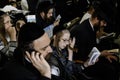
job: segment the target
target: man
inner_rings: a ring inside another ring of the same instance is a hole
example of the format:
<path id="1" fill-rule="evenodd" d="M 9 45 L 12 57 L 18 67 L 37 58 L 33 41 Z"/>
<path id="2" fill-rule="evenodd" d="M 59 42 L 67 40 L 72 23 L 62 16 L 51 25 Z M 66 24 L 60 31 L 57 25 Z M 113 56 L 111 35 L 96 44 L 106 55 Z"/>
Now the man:
<path id="1" fill-rule="evenodd" d="M 50 67 L 46 60 L 47 60 L 48 55 L 52 52 L 52 50 L 50 46 L 49 47 L 50 41 L 50 40 L 48 36 L 44 31 L 44 30 L 40 29 L 42 28 L 37 25 L 38 24 L 32 23 L 28 23 L 24 25 L 23 25 L 20 30 L 18 38 L 18 45 L 14 53 L 14 59 L 6 64 L 3 68 L 1 72 L 0 73 L 2 73 L 0 79 L 5 80 L 50 80 L 51 78 L 51 74 Z"/>
<path id="2" fill-rule="evenodd" d="M 40 24 L 42 28 L 48 33 L 49 37 L 52 37 L 53 33 L 53 29 L 54 27 L 59 25 L 60 19 L 56 20 L 54 19 L 53 15 L 54 9 L 54 5 L 49 1 L 43 1 L 39 3 L 36 11 L 36 22 L 39 26 Z"/>
<path id="3" fill-rule="evenodd" d="M 86 20 L 79 25 L 77 26 L 71 31 L 73 37 L 74 35 L 76 39 L 76 47 L 78 48 L 78 52 L 74 55 L 74 59 L 76 60 L 80 60 L 80 62 L 84 62 L 85 61 L 89 58 L 88 56 L 93 47 L 97 47 L 96 40 L 96 32 L 99 28 L 99 27 L 103 25 L 101 25 L 102 21 L 105 21 L 103 20 L 107 21 L 107 18 L 101 9 L 97 8 L 99 9 L 95 9 L 97 10 L 93 13 L 91 18 Z M 87 67 L 89 68 L 85 70 L 85 73 L 90 76 L 97 78 L 101 80 L 117 80 L 116 77 L 116 73 L 117 75 L 115 67 L 109 62 L 107 61 L 110 60 L 111 62 L 111 55 L 113 60 L 113 57 L 116 61 L 116 57 L 111 54 L 106 51 L 108 50 L 105 50 L 101 52 L 101 56 L 103 56 L 105 57 L 101 59 L 100 57 L 99 61 L 96 64 L 90 67 Z M 105 59 L 108 58 L 108 60 Z M 103 70 L 104 68 L 104 72 Z"/>

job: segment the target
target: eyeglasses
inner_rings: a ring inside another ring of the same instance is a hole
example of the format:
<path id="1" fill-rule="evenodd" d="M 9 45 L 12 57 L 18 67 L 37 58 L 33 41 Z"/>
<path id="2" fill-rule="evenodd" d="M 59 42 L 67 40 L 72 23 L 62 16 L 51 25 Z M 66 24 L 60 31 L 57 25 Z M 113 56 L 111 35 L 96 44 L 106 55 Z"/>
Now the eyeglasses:
<path id="1" fill-rule="evenodd" d="M 64 39 L 60 39 L 64 41 L 62 42 L 69 42 L 71 40 L 69 39 L 70 40 Z"/>

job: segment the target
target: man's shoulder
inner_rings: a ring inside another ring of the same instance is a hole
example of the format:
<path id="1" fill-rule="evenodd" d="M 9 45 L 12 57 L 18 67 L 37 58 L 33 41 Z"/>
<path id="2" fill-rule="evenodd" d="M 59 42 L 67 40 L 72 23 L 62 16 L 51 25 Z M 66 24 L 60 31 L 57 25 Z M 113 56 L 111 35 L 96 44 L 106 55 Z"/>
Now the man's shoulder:
<path id="1" fill-rule="evenodd" d="M 3 75 L 3 76 L 8 75 L 9 77 L 9 75 L 18 77 L 19 78 L 20 77 L 24 77 L 28 75 L 32 75 L 32 72 L 28 70 L 25 66 L 15 61 L 11 61 L 13 60 L 10 61 L 4 65 L 1 71 L 2 71 Z"/>

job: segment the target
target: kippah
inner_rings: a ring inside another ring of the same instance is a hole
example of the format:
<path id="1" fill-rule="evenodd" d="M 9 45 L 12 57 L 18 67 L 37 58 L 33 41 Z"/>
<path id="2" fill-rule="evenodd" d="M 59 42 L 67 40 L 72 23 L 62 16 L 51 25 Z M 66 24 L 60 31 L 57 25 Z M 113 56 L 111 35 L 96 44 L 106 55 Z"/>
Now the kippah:
<path id="1" fill-rule="evenodd" d="M 0 10 L 0 16 L 1 16 L 6 13 Z"/>
<path id="2" fill-rule="evenodd" d="M 44 33 L 45 33 L 43 29 L 40 29 L 42 28 L 35 23 L 27 23 L 23 25 L 20 30 L 18 37 L 18 45 L 21 44 L 25 44 L 33 41 L 41 37 L 41 35 L 42 37 Z"/>

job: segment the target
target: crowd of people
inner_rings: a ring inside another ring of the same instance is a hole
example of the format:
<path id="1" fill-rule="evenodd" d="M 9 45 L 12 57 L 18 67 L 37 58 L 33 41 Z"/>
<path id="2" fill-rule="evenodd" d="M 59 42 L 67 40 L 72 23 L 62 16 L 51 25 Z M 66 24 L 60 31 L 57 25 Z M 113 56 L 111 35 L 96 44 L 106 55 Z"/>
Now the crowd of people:
<path id="1" fill-rule="evenodd" d="M 67 20 L 67 13 L 63 13 L 62 14 L 61 8 L 57 9 L 62 5 L 57 6 L 57 1 L 51 0 L 9 0 L 6 2 L 0 2 L 0 58 L 0 80 L 119 80 L 120 76 L 120 70 L 119 53 L 108 51 L 115 48 L 120 49 L 119 45 L 115 43 L 109 43 L 105 46 L 101 45 L 102 39 L 101 41 L 100 37 L 108 35 L 109 31 L 104 30 L 109 24 L 111 20 L 107 15 L 103 7 L 103 2 L 98 0 L 86 0 L 87 6 L 85 9 L 87 9 L 85 14 L 81 13 L 75 13 L 73 11 Z M 79 5 L 80 1 L 74 0 L 76 1 L 68 0 L 63 2 L 64 8 L 63 12 L 67 12 L 68 11 L 64 11 L 69 7 L 76 10 Z M 73 17 L 82 17 L 71 29 L 66 28 L 63 24 Z M 100 53 L 100 55 L 93 56 L 93 61 L 89 54 L 90 54 L 95 46 L 98 51 L 93 51 L 93 53 Z M 27 15 L 34 15 L 34 22 L 29 22 Z M 14 10 L 5 9 L 6 6 L 11 8 Z M 72 8 L 71 5 L 75 5 Z M 114 46 L 108 46 L 112 44 Z"/>

